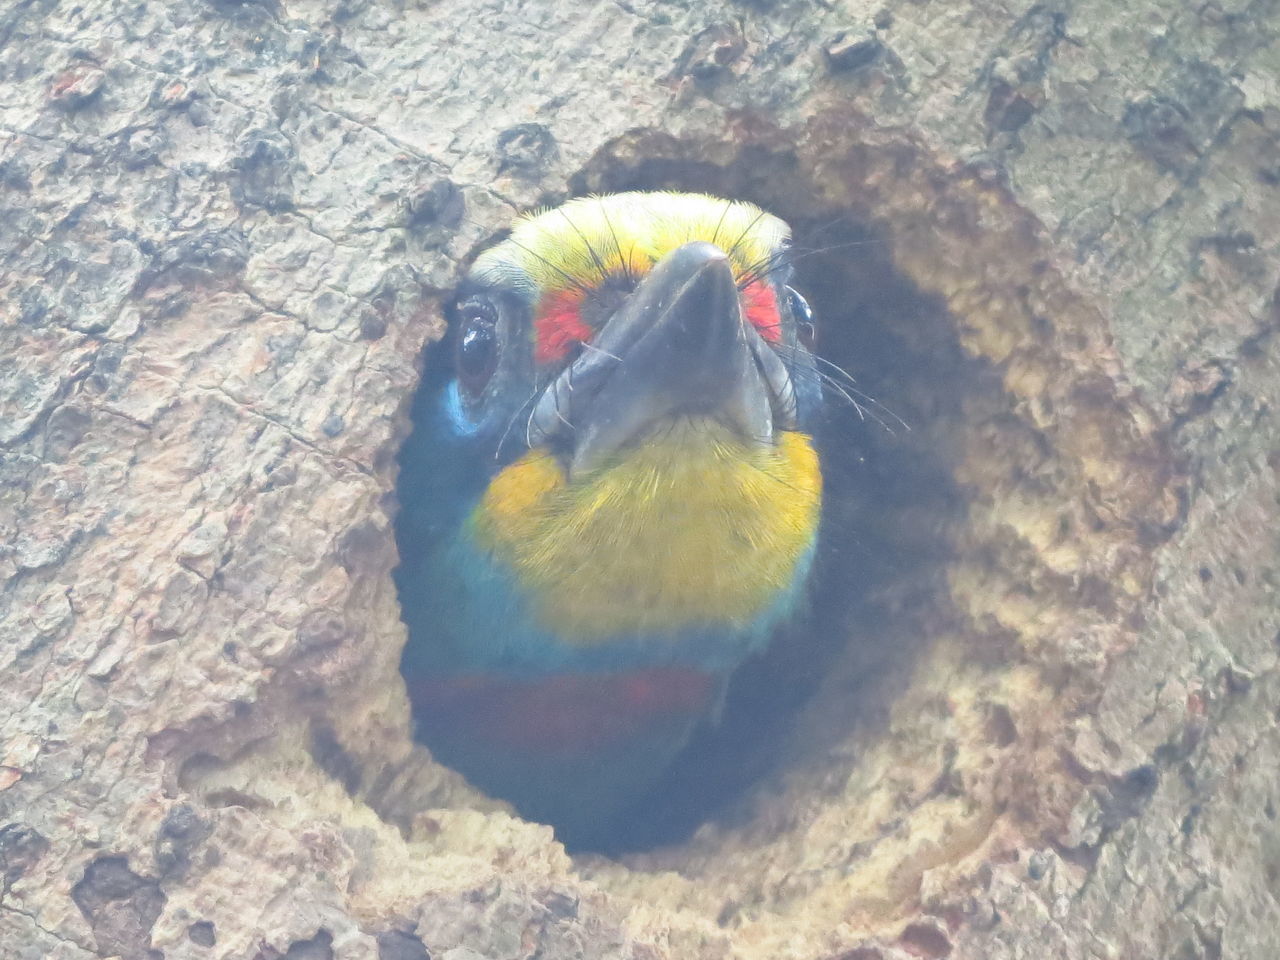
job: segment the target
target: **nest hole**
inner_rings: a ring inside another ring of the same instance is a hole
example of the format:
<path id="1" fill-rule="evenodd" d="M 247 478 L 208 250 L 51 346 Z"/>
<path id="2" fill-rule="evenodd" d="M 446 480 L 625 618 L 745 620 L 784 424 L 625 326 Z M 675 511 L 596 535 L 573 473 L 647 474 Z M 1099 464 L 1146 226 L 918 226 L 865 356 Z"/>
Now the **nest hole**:
<path id="1" fill-rule="evenodd" d="M 1089 775 L 1071 753 L 1073 723 L 1094 709 L 1110 657 L 1130 642 L 1151 577 L 1153 551 L 1178 525 L 1180 479 L 1164 438 L 1122 381 L 1105 317 L 1066 284 L 1034 221 L 980 175 L 941 161 L 900 132 L 875 130 L 835 109 L 798 135 L 736 129 L 693 141 L 644 130 L 607 145 L 550 205 L 575 195 L 635 189 L 701 191 L 753 201 L 792 224 L 798 287 L 818 319 L 817 352 L 854 379 L 852 402 L 831 389 L 819 437 L 827 493 L 810 603 L 762 655 L 737 671 L 720 722 L 704 727 L 633 816 L 603 837 L 559 836 L 578 857 L 573 865 L 604 889 L 682 914 L 698 932 L 754 925 L 744 944 L 808 943 L 814 956 L 831 954 L 831 930 L 841 930 L 842 955 L 873 955 L 857 938 L 899 943 L 909 952 L 943 948 L 913 917 L 965 916 L 966 878 L 982 877 L 982 863 L 1016 857 L 1020 845 L 1057 843 Z M 372 523 L 367 538 L 388 566 L 353 564 L 353 602 L 376 643 L 327 645 L 243 716 L 237 712 L 181 773 L 178 785 L 214 804 L 273 811 L 288 824 L 321 808 L 412 841 L 386 844 L 403 868 L 426 849 L 489 849 L 513 831 L 541 850 L 546 831 L 477 814 L 495 807 L 405 740 L 405 699 L 392 682 L 400 635 L 386 577 L 391 551 L 383 528 Z M 430 347 L 420 392 L 434 390 L 449 358 Z M 259 717 L 305 718 L 264 739 Z"/>
<path id="2" fill-rule="evenodd" d="M 574 193 L 656 190 L 700 191 L 754 202 L 792 224 L 797 288 L 811 301 L 817 324 L 816 352 L 828 365 L 824 415 L 817 431 L 825 490 L 819 549 L 806 604 L 767 649 L 736 671 L 719 719 L 703 724 L 662 780 L 608 834 L 585 837 L 557 830 L 570 849 L 617 855 L 682 843 L 706 822 L 730 824 L 751 816 L 745 798 L 763 781 L 779 778 L 795 757 L 795 721 L 830 674 L 838 657 L 854 657 L 859 684 L 846 692 L 852 709 L 828 735 L 836 743 L 853 724 L 873 725 L 886 715 L 898 686 L 906 682 L 929 620 L 952 616 L 942 580 L 955 526 L 964 517 L 966 496 L 955 481 L 951 462 L 958 418 L 982 396 L 986 405 L 999 403 L 999 386 L 984 362 L 966 355 L 956 337 L 956 325 L 938 296 L 922 293 L 894 264 L 886 238 L 876 226 L 846 210 L 827 208 L 813 195 L 802 201 L 776 185 L 793 183 L 788 157 L 750 154 L 727 166 L 667 160 L 600 165 L 580 176 Z M 431 353 L 421 390 L 433 394 L 448 375 L 445 350 Z M 890 631 L 897 642 L 867 642 Z M 806 754 L 822 747 L 810 738 Z"/>

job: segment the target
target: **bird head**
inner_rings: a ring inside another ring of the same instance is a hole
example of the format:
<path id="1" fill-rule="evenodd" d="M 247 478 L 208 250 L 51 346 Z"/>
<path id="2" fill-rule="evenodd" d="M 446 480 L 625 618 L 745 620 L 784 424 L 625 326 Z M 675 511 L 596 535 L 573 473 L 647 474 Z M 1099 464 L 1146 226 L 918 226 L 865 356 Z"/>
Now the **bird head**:
<path id="1" fill-rule="evenodd" d="M 699 631 L 763 633 L 786 610 L 807 573 L 817 532 L 821 485 L 817 455 L 809 431 L 821 400 L 809 342 L 809 307 L 790 285 L 787 224 L 748 203 L 680 193 L 625 193 L 580 199 L 520 218 L 508 237 L 479 255 L 459 289 L 452 323 L 453 369 L 441 392 L 436 423 L 468 472 L 469 502 L 456 517 L 469 553 L 513 583 L 543 634 L 569 649 L 595 649 L 618 637 L 676 637 Z"/>

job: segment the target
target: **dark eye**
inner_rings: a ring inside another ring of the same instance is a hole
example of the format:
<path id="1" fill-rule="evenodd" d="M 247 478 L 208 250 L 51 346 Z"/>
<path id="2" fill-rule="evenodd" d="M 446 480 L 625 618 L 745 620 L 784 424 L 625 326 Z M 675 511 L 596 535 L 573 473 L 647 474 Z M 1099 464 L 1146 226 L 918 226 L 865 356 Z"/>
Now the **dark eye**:
<path id="1" fill-rule="evenodd" d="M 458 312 L 459 328 L 456 350 L 455 365 L 460 384 L 469 394 L 478 395 L 488 383 L 496 369 L 499 346 L 496 309 L 486 300 L 469 300 L 460 305 Z"/>
<path id="2" fill-rule="evenodd" d="M 802 344 L 808 349 L 812 350 L 816 339 L 816 329 L 811 308 L 805 299 L 793 288 L 788 285 L 785 289 L 785 294 L 790 313 L 796 324 L 798 336 Z"/>

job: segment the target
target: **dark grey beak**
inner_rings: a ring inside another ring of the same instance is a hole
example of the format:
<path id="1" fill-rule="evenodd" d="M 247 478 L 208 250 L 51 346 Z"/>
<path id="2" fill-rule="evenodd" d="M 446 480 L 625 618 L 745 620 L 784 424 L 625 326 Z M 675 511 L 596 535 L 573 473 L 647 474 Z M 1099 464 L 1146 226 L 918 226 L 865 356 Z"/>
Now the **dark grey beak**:
<path id="1" fill-rule="evenodd" d="M 567 464 L 571 477 L 601 466 L 625 447 L 641 440 L 656 424 L 683 415 L 712 417 L 735 431 L 745 443 L 772 444 L 775 426 L 786 427 L 794 417 L 795 397 L 784 365 L 751 325 L 743 320 L 739 291 L 726 253 L 710 243 L 693 242 L 676 249 L 656 264 L 590 345 L 542 394 L 530 424 L 530 441 L 535 444 L 557 438 L 568 451 Z"/>

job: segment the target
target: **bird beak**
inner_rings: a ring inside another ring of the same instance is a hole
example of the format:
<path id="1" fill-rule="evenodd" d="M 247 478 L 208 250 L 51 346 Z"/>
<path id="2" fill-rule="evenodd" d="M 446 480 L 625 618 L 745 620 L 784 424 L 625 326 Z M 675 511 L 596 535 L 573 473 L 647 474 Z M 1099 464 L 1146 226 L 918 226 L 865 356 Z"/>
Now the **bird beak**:
<path id="1" fill-rule="evenodd" d="M 531 438 L 536 443 L 557 439 L 568 450 L 567 465 L 571 477 L 596 469 L 652 431 L 655 426 L 679 416 L 705 417 L 732 429 L 745 444 L 772 445 L 777 412 L 784 421 L 794 418 L 794 398 L 785 366 L 752 325 L 744 321 L 739 290 L 726 252 L 710 243 L 692 241 L 661 259 L 583 352 L 542 394 L 531 421 Z"/>

